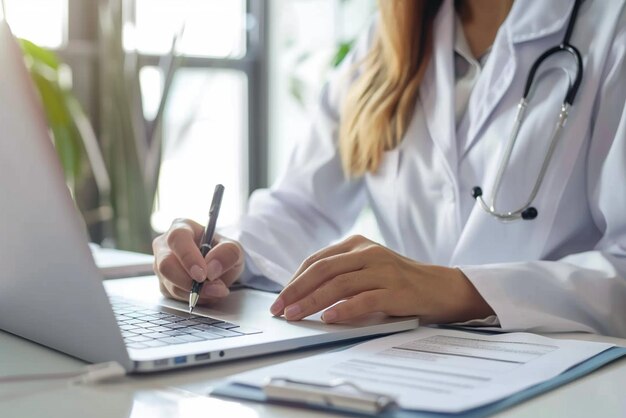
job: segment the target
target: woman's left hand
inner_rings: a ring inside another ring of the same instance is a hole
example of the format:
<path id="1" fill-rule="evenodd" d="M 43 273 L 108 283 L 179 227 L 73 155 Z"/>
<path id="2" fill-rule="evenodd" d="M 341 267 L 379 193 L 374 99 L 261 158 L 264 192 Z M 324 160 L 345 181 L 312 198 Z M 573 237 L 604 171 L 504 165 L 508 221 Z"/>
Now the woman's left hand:
<path id="1" fill-rule="evenodd" d="M 327 323 L 340 322 L 373 312 L 383 312 L 392 316 L 419 316 L 421 324 L 459 322 L 493 315 L 493 311 L 467 278 L 459 269 L 423 264 L 413 261 L 361 236 L 353 236 L 337 244 L 323 249 L 306 259 L 295 274 L 293 279 L 282 291 L 271 308 L 272 315 L 285 315 L 286 320 L 299 320 L 332 306 L 323 313 L 322 318 Z"/>

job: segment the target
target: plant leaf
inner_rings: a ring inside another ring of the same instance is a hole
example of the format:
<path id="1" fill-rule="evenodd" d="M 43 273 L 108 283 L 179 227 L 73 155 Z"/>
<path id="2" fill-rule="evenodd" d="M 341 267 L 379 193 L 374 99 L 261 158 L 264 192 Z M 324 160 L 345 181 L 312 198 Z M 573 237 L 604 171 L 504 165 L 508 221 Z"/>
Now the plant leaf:
<path id="1" fill-rule="evenodd" d="M 354 41 L 341 42 L 338 46 L 337 50 L 332 60 L 333 67 L 337 67 L 345 58 L 348 54 L 352 48 Z"/>
<path id="2" fill-rule="evenodd" d="M 19 39 L 18 41 L 20 44 L 22 49 L 26 56 L 31 57 L 35 61 L 39 63 L 43 64 L 55 71 L 58 71 L 60 64 L 59 60 L 54 53 L 35 44 L 27 40 Z"/>

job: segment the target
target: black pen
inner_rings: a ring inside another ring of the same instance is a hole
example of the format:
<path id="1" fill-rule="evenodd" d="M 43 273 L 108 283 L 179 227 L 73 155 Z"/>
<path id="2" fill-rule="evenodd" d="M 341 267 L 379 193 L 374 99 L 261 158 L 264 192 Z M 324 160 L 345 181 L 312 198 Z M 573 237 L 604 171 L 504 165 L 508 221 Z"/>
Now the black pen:
<path id="1" fill-rule="evenodd" d="M 224 189 L 224 185 L 218 184 L 215 188 L 211 203 L 207 225 L 203 233 L 200 243 L 200 250 L 203 259 L 212 247 L 211 246 L 220 209 Z M 196 305 L 199 298 L 199 294 L 204 283 L 193 280 L 192 287 L 189 298 L 189 313 L 191 314 Z"/>

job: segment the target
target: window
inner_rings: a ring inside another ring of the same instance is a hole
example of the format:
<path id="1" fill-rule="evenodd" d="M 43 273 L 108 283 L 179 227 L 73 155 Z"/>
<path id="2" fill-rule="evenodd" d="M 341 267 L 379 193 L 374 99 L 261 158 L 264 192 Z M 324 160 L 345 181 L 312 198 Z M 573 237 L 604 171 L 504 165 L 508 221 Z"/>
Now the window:
<path id="1" fill-rule="evenodd" d="M 219 182 L 226 186 L 220 225 L 232 223 L 242 214 L 250 191 L 267 184 L 265 94 L 265 32 L 264 14 L 266 1 L 252 0 L 107 0 L 107 4 L 121 5 L 124 14 L 123 39 L 126 53 L 137 54 L 144 112 L 149 119 L 155 115 L 163 92 L 164 75 L 158 64 L 169 54 L 175 34 L 183 33 L 176 51 L 182 58 L 180 67 L 175 74 L 158 134 L 163 142 L 162 166 L 152 222 L 155 231 L 165 230 L 175 217 L 189 217 L 201 223 L 205 223 L 214 184 Z M 7 19 L 16 35 L 55 50 L 71 67 L 75 92 L 98 131 L 101 106 L 99 99 L 101 57 L 98 42 L 99 2 L 94 0 L 0 0 L 4 6 L 0 11 Z M 100 241 L 102 233 L 93 228 L 92 239 Z"/>
<path id="2" fill-rule="evenodd" d="M 11 27 L 13 33 L 18 37 L 27 39 L 39 45 L 51 48 L 60 48 L 66 41 L 67 0 L 4 0 L 4 6 L 6 14 L 6 19 Z"/>
<path id="3" fill-rule="evenodd" d="M 246 167 L 247 111 L 247 77 L 242 71 L 195 68 L 183 68 L 178 71 L 166 111 L 163 128 L 164 149 L 156 208 L 151 222 L 156 230 L 166 230 L 174 218 L 183 217 L 194 219 L 205 224 L 214 186 L 222 182 L 226 188 L 219 222 L 223 225 L 234 223 L 242 213 L 247 197 Z M 142 83 L 146 87 L 153 83 L 153 87 L 143 89 L 149 91 L 159 87 L 162 77 L 149 74 L 157 70 L 153 67 L 145 67 L 142 71 Z M 147 97 L 143 99 L 148 103 L 151 99 Z"/>
<path id="4" fill-rule="evenodd" d="M 245 2 L 241 0 L 136 0 L 135 17 L 135 25 L 136 47 L 140 53 L 162 55 L 169 51 L 173 37 L 180 29 L 184 23 L 185 29 L 181 44 L 180 51 L 183 55 L 226 58 L 242 58 L 246 52 L 246 9 Z"/>
<path id="5" fill-rule="evenodd" d="M 262 92 L 258 82 L 262 76 L 262 55 L 259 50 L 263 45 L 261 22 L 264 2 L 237 0 L 136 0 L 127 2 L 128 17 L 124 35 L 125 49 L 136 50 L 140 56 L 140 76 L 143 98 L 144 111 L 148 117 L 155 114 L 163 90 L 164 76 L 158 66 L 159 61 L 170 52 L 175 34 L 182 33 L 176 52 L 183 56 L 181 68 L 175 74 L 164 115 L 161 133 L 164 145 L 157 197 L 152 220 L 153 229 L 164 231 L 176 217 L 187 217 L 205 224 L 214 185 L 222 182 L 226 187 L 219 225 L 234 223 L 243 212 L 250 190 L 265 185 L 267 180 L 263 169 L 265 165 L 264 138 L 259 102 Z M 249 137 L 248 132 L 255 132 L 254 141 Z"/>

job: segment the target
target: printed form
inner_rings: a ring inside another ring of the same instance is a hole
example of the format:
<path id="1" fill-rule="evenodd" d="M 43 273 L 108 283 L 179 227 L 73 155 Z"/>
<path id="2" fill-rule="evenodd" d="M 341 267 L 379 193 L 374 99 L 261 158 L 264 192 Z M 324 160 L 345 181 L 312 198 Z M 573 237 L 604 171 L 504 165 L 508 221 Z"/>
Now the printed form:
<path id="1" fill-rule="evenodd" d="M 568 340 L 558 340 L 527 333 L 515 333 L 491 335 L 435 328 L 420 328 L 416 330 L 372 340 L 342 351 L 338 351 L 255 370 L 232 377 L 234 382 L 260 387 L 271 378 L 284 378 L 316 384 L 330 384 L 339 380 L 355 383 L 360 389 L 389 396 L 395 399 L 400 407 L 407 409 L 454 413 L 481 406 L 498 400 L 559 375 L 568 369 L 612 347 L 608 344 Z"/>

